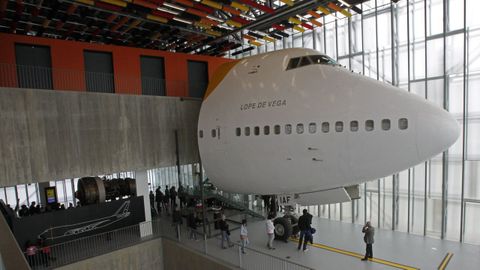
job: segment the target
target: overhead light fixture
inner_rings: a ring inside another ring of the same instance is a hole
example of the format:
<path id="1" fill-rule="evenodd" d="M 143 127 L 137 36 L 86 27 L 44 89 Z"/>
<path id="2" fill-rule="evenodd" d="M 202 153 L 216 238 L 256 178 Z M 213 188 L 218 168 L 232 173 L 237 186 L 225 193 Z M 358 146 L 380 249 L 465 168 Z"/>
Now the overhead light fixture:
<path id="1" fill-rule="evenodd" d="M 192 24 L 192 22 L 181 18 L 175 17 L 174 16 L 173 20 L 188 24 Z"/>
<path id="2" fill-rule="evenodd" d="M 230 31 L 235 29 L 226 25 L 220 24 L 216 26 L 224 29 L 229 30 L 230 30 Z"/>
<path id="3" fill-rule="evenodd" d="M 351 6 L 352 5 L 343 0 L 337 0 L 348 7 L 349 7 Z"/>
<path id="4" fill-rule="evenodd" d="M 207 15 L 207 18 L 213 20 L 220 22 L 225 22 L 223 20 L 211 15 Z"/>
<path id="5" fill-rule="evenodd" d="M 180 6 L 166 2 L 165 1 L 163 5 L 168 7 L 182 11 L 184 11 L 187 9 Z"/>
<path id="6" fill-rule="evenodd" d="M 253 17 L 249 16 L 242 13 L 241 12 L 240 16 L 250 20 L 257 20 Z"/>
<path id="7" fill-rule="evenodd" d="M 161 11 L 175 15 L 177 15 L 180 13 L 169 9 L 168 9 L 161 7 L 157 7 L 157 10 Z"/>

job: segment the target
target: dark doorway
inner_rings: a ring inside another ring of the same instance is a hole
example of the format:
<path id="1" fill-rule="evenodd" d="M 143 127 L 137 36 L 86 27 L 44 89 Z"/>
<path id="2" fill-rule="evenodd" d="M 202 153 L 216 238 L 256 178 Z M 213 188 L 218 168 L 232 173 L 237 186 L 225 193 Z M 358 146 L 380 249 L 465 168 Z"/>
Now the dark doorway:
<path id="1" fill-rule="evenodd" d="M 87 91 L 92 92 L 114 93 L 115 89 L 113 67 L 112 54 L 107 52 L 103 52 L 85 51 L 84 54 L 86 87 Z"/>
<path id="2" fill-rule="evenodd" d="M 208 63 L 206 62 L 192 61 L 188 61 L 188 80 L 189 96 L 192 97 L 203 98 L 208 85 Z"/>
<path id="3" fill-rule="evenodd" d="M 142 95 L 149 95 L 164 96 L 166 95 L 165 86 L 165 75 L 164 60 L 163 58 L 146 56 L 141 56 L 141 68 L 142 90 Z"/>
<path id="4" fill-rule="evenodd" d="M 16 44 L 15 49 L 18 79 L 18 83 L 19 87 L 24 88 L 53 89 L 52 72 L 51 62 L 50 47 L 24 44 Z"/>

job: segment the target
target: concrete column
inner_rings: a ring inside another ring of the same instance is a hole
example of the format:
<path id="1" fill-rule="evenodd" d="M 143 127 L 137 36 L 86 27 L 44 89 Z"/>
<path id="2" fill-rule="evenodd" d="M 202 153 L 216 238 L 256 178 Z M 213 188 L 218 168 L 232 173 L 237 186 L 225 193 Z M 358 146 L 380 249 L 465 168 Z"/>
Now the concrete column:
<path id="1" fill-rule="evenodd" d="M 38 183 L 38 190 L 39 194 L 40 202 L 37 203 L 40 203 L 44 208 L 47 204 L 47 199 L 45 193 L 45 188 L 50 186 L 50 183 L 48 182 L 40 182 L 42 183 Z"/>
<path id="2" fill-rule="evenodd" d="M 145 222 L 140 223 L 140 231 L 141 237 L 148 236 L 152 234 L 151 213 L 151 209 L 149 197 L 148 181 L 147 170 L 135 171 L 136 183 L 136 188 L 137 196 L 143 196 L 144 200 Z"/>

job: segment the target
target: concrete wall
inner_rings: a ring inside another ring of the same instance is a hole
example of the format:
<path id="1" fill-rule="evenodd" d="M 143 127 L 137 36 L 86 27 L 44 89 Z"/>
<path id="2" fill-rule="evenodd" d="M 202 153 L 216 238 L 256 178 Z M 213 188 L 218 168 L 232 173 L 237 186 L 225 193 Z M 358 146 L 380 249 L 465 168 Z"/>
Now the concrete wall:
<path id="1" fill-rule="evenodd" d="M 60 270 L 90 270 L 94 269 L 111 270 L 150 269 L 161 270 L 170 268 L 164 268 L 162 238 L 158 238 L 153 240 L 145 242 L 126 248 L 78 262 L 58 268 Z"/>
<path id="2" fill-rule="evenodd" d="M 23 183 L 38 182 L 124 171 L 129 171 L 175 165 L 175 145 L 174 130 L 178 129 L 179 133 L 180 156 L 182 164 L 198 161 L 198 148 L 196 138 L 196 129 L 200 104 L 200 100 L 184 100 L 174 97 L 165 97 L 122 95 L 7 88 L 0 88 L 0 152 L 3 156 L 0 160 L 0 186 L 9 186 Z"/>
<path id="3" fill-rule="evenodd" d="M 226 270 L 237 269 L 236 267 L 230 266 L 211 257 L 207 257 L 204 255 L 195 251 L 186 248 L 168 239 L 163 239 L 163 248 L 164 268 L 170 270 L 206 270 L 204 269 L 213 270 Z"/>
<path id="4" fill-rule="evenodd" d="M 10 229 L 2 213 L 0 211 L 0 270 L 29 270 L 30 268 L 23 253 Z"/>

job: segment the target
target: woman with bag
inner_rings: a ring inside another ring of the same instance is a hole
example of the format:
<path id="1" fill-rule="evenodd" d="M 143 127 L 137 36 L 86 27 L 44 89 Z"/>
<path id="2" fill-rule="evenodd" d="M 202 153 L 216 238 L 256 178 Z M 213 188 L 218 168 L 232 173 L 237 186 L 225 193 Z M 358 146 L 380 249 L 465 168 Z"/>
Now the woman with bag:
<path id="1" fill-rule="evenodd" d="M 242 247 L 241 245 L 241 250 L 243 254 L 247 254 L 246 253 L 244 249 L 249 243 L 248 236 L 247 224 L 247 220 L 243 218 L 240 230 L 240 236 Z"/>

